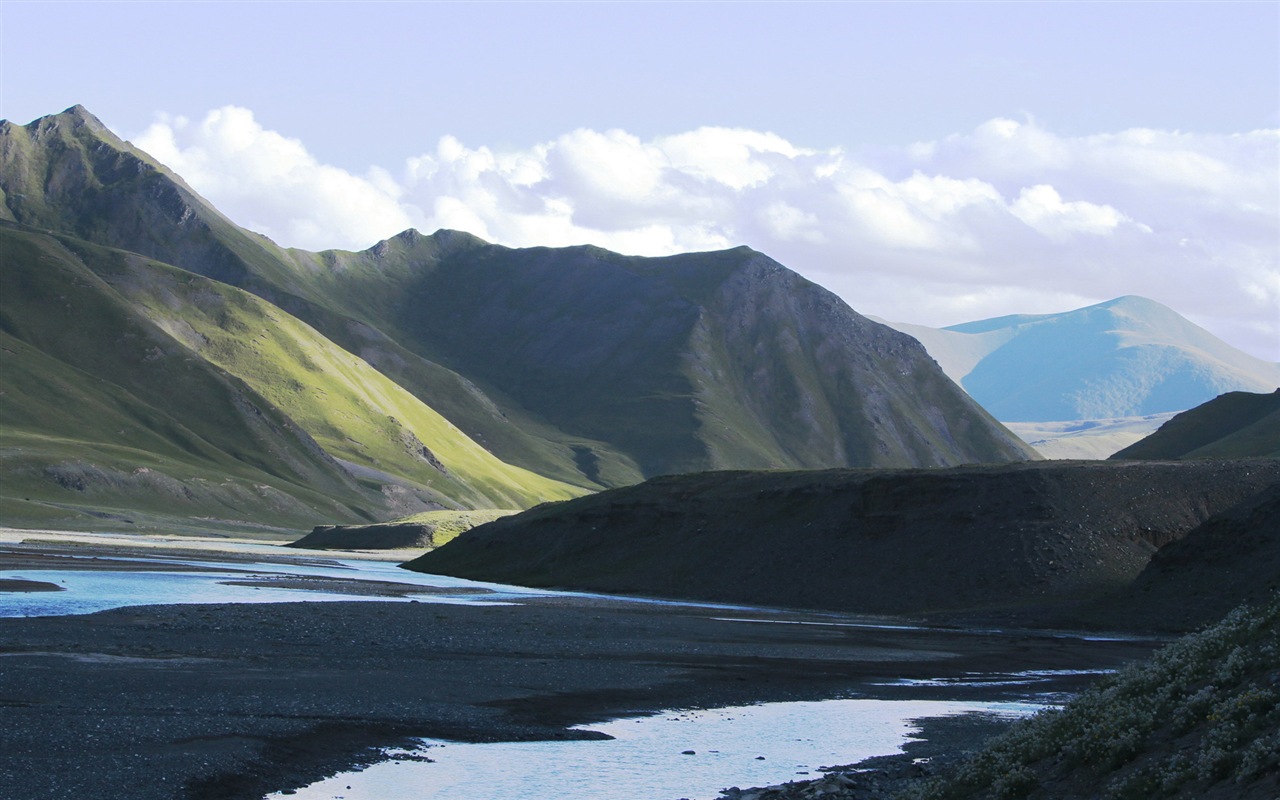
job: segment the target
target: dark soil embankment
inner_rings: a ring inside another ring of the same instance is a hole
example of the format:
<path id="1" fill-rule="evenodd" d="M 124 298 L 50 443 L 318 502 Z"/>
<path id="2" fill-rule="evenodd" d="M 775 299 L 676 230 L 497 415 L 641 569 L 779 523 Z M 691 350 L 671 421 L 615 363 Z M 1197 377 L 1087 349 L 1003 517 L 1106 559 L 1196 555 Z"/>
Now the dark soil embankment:
<path id="1" fill-rule="evenodd" d="M 714 473 L 658 478 L 640 485 L 538 508 L 481 527 L 405 566 L 414 570 L 510 583 L 872 613 L 998 614 L 1040 619 L 1127 585 L 1142 571 L 1158 548 L 1179 539 L 1209 518 L 1280 482 L 1280 460 L 1108 463 L 1047 463 L 900 471 L 841 470 L 803 473 Z"/>
<path id="2" fill-rule="evenodd" d="M 356 525 L 331 525 L 317 526 L 307 536 L 287 546 L 307 549 L 368 550 L 421 549 L 438 547 L 450 541 L 460 534 L 477 526 L 518 511 L 510 509 L 483 509 L 460 511 L 441 510 L 421 513 L 407 518 L 376 524 Z"/>
<path id="3" fill-rule="evenodd" d="M 1160 549 L 1133 583 L 1114 596 L 1107 597 L 1079 618 L 1081 623 L 1090 624 L 1102 619 L 1134 629 L 1185 631 L 1217 620 L 1241 603 L 1263 604 L 1280 589 L 1280 485 L 1275 486 L 1207 520 L 1180 540 Z"/>

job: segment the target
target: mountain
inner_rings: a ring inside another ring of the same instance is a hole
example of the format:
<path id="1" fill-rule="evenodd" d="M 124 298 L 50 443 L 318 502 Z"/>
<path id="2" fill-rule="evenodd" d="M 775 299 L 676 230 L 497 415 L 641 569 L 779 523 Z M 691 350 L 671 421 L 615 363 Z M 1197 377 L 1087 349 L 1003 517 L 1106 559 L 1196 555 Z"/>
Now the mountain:
<path id="1" fill-rule="evenodd" d="M 749 248 L 655 259 L 627 257 L 592 247 L 508 249 L 457 232 L 403 233 L 362 252 L 289 250 L 233 224 L 162 165 L 118 138 L 80 106 L 24 126 L 0 121 L 0 213 L 13 237 L 48 237 L 41 247 L 63 249 L 105 300 L 170 337 L 160 348 L 205 361 L 209 370 L 239 380 L 365 487 L 446 506 L 512 507 L 672 472 L 729 467 L 931 466 L 1026 459 L 1035 455 L 944 376 L 916 342 L 853 312 L 835 296 Z M 10 335 L 56 361 L 70 358 L 28 327 Z M 62 288 L 19 298 L 30 327 Z M 104 319 L 102 342 L 119 339 Z"/>
<path id="2" fill-rule="evenodd" d="M 1280 482 L 1280 459 L 1239 461 L 1035 463 L 928 470 L 836 470 L 797 472 L 730 472 L 669 476 L 556 504 L 548 504 L 480 526 L 404 566 L 429 573 L 532 586 L 880 614 L 956 614 L 1045 615 L 1128 585 L 1146 566 L 1157 549 L 1184 536 L 1207 519 Z"/>
<path id="3" fill-rule="evenodd" d="M 1245 392 L 1230 392 L 1172 418 L 1151 435 L 1113 455 L 1112 459 L 1163 459 L 1266 457 L 1280 458 L 1280 389 L 1268 394 L 1256 394 Z"/>
<path id="4" fill-rule="evenodd" d="M 382 324 L 414 351 L 465 376 L 496 400 L 571 436 L 577 464 L 587 478 L 606 485 L 629 483 L 651 475 L 733 467 L 931 466 L 1027 458 L 1028 451 L 940 373 L 914 341 L 857 314 L 835 296 L 749 248 L 657 258 L 626 257 L 594 247 L 507 249 L 451 234 L 426 237 L 409 232 L 360 254 L 319 254 L 339 266 L 330 276 L 406 274 L 382 300 Z"/>
<path id="5" fill-rule="evenodd" d="M 1006 422 L 1041 422 L 1135 417 L 1186 410 L 1227 391 L 1270 392 L 1280 385 L 1280 364 L 1266 362 L 1237 350 L 1159 303 L 1140 297 L 1128 296 L 1061 314 L 1005 316 L 938 329 L 894 323 L 894 327 L 918 338 L 946 372 L 997 418 Z"/>
<path id="6" fill-rule="evenodd" d="M 0 385 L 2 431 L 0 508 L 7 523 L 76 524 L 171 525 L 174 518 L 202 518 L 205 525 L 234 527 L 253 522 L 289 529 L 329 521 L 365 522 L 423 509 L 531 504 L 574 496 L 585 491 L 501 462 L 403 389 L 284 312 L 241 290 L 131 254 L 0 222 L 0 335 L 4 367 Z"/>

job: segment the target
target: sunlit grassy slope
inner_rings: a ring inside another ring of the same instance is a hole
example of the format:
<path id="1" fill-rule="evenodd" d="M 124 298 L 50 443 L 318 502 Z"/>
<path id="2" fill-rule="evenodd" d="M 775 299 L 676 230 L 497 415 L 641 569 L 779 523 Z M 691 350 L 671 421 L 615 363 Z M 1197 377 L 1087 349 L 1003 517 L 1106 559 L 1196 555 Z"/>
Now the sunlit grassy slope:
<path id="1" fill-rule="evenodd" d="M 81 251 L 97 270 L 162 329 L 214 364 L 245 381 L 310 434 L 330 455 L 365 469 L 428 488 L 442 505 L 469 507 L 523 507 L 551 499 L 566 499 L 583 491 L 502 462 L 466 436 L 442 416 L 356 356 L 338 347 L 305 323 L 247 292 L 168 266 L 81 246 Z"/>
<path id="2" fill-rule="evenodd" d="M 67 516 L 122 522 L 144 512 L 199 517 L 261 520 L 289 529 L 325 522 L 370 521 L 428 507 L 519 507 L 583 492 L 499 461 L 410 394 L 294 318 L 245 292 L 140 257 L 7 226 L 0 229 L 4 259 L 0 325 L 5 340 L 0 417 L 3 424 L 3 522 L 51 524 Z"/>
<path id="3" fill-rule="evenodd" d="M 112 525 L 143 524 L 138 517 L 203 518 L 212 526 L 249 520 L 268 526 L 293 528 L 332 518 L 356 521 L 373 519 L 380 494 L 360 485 L 323 452 L 307 434 L 244 383 L 196 357 L 147 320 L 53 237 L 0 225 L 0 426 L 0 522 L 11 524 Z"/>

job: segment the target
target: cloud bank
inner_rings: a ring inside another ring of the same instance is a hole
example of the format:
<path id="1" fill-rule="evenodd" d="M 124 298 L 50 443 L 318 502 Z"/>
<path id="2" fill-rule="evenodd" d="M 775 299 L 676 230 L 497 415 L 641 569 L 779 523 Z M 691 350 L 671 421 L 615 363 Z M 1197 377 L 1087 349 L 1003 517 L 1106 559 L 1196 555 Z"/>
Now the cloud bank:
<path id="1" fill-rule="evenodd" d="M 796 145 L 768 132 L 710 127 L 644 141 L 622 130 L 577 130 L 528 147 L 504 149 L 468 145 L 449 135 L 397 166 L 374 166 L 361 176 L 317 161 L 301 142 L 262 127 L 248 109 L 229 106 L 211 111 L 200 121 L 162 117 L 133 142 L 179 173 L 233 220 L 291 247 L 363 249 L 408 227 L 460 229 L 508 246 L 594 244 L 630 254 L 653 255 L 750 245 L 834 291 L 858 311 L 900 321 L 942 325 L 1003 314 L 1058 312 L 1129 293 L 1165 303 L 1255 356 L 1280 361 L 1280 129 L 1217 136 L 1139 129 L 1082 137 L 1061 136 L 1033 120 L 994 119 L 967 133 L 868 154 Z"/>

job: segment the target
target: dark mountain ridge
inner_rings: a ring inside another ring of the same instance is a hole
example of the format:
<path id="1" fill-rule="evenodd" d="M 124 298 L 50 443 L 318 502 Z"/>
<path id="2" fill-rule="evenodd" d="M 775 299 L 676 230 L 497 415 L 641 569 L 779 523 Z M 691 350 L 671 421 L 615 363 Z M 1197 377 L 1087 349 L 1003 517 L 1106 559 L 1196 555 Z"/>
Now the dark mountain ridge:
<path id="1" fill-rule="evenodd" d="M 393 325 L 425 355 L 588 443 L 596 462 L 622 453 L 642 476 L 728 467 L 934 466 L 1025 457 L 1028 451 L 942 376 L 915 341 L 859 316 L 833 295 L 749 248 L 654 259 L 623 256 L 592 247 L 512 249 L 474 243 L 441 254 L 433 237 L 415 237 L 437 260 L 418 259 L 415 275 L 405 282 Z"/>
<path id="2" fill-rule="evenodd" d="M 841 470 L 798 472 L 729 472 L 671 476 L 531 510 L 482 525 L 405 566 L 423 572 L 524 585 L 862 613 L 974 615 L 1041 621 L 1059 618 L 1077 606 L 1129 585 L 1159 549 L 1185 536 L 1211 516 L 1280 483 L 1280 459 L 1234 461 L 1150 462 L 1050 462 L 928 470 Z"/>
<path id="3" fill-rule="evenodd" d="M 1280 389 L 1270 393 L 1230 392 L 1175 416 L 1150 435 L 1132 445 L 1117 452 L 1111 458 L 1116 460 L 1131 459 L 1155 460 L 1166 459 L 1262 457 L 1280 457 Z"/>

